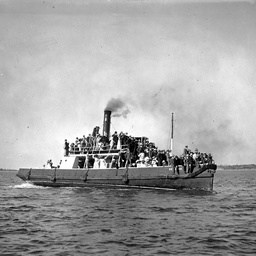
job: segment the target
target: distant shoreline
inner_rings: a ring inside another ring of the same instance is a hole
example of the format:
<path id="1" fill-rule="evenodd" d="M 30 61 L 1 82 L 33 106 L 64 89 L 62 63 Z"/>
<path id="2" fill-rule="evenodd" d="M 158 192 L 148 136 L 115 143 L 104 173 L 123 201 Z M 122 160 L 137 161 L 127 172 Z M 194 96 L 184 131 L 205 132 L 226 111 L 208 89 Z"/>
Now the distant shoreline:
<path id="1" fill-rule="evenodd" d="M 19 171 L 16 169 L 2 169 L 1 167 L 0 171 Z"/>
<path id="2" fill-rule="evenodd" d="M 218 169 L 228 170 L 241 169 L 256 169 L 256 164 L 245 164 L 243 165 L 218 165 Z"/>

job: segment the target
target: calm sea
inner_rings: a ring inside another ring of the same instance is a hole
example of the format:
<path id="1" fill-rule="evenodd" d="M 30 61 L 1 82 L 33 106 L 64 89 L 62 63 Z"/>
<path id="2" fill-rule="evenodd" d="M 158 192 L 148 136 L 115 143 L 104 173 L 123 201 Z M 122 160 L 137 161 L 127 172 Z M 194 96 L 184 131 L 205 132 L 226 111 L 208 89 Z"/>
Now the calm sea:
<path id="1" fill-rule="evenodd" d="M 45 188 L 27 184 L 17 178 L 15 172 L 7 171 L 0 172 L 0 255 L 97 255 L 116 256 L 153 255 L 256 255 L 256 170 L 232 170 L 228 171 L 216 171 L 214 193 L 170 190 L 109 189 L 89 188 Z"/>

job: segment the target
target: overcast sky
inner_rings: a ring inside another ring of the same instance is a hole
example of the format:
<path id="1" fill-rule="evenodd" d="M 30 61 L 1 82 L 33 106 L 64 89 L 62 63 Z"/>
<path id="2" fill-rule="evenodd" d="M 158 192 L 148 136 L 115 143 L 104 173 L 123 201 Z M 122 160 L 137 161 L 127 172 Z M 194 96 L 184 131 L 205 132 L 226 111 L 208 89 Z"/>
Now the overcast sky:
<path id="1" fill-rule="evenodd" d="M 119 99 L 125 104 L 123 109 L 130 111 L 126 117 L 112 117 L 111 131 L 123 131 L 135 136 L 148 136 L 161 150 L 169 146 L 171 119 L 171 113 L 174 112 L 174 153 L 180 155 L 186 144 L 193 150 L 197 148 L 202 152 L 211 152 L 217 164 L 233 164 L 256 163 L 256 46 L 256 1 L 96 1 L 50 1 L 26 0 L 22 1 L 0 0 L 0 90 L 1 96 L 0 107 L 0 168 L 41 167 L 50 158 L 56 165 L 63 155 L 64 138 L 71 142 L 77 137 L 87 136 L 96 125 L 102 127 L 104 109 L 112 98 Z"/>

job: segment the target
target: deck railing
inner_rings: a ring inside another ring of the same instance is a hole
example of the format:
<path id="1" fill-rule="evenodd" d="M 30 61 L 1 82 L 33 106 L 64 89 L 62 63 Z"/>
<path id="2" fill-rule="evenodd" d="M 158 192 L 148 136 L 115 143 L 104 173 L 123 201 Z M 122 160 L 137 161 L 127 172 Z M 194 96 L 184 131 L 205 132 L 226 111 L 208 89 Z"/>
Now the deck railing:
<path id="1" fill-rule="evenodd" d="M 70 150 L 69 153 L 70 154 L 72 155 L 77 154 L 85 154 L 89 153 L 92 154 L 107 153 L 107 152 L 111 153 L 115 152 L 119 152 L 128 148 L 128 145 L 121 145 L 121 148 L 117 149 L 118 148 L 110 148 L 110 147 L 108 144 L 107 146 L 99 147 L 78 147 Z"/>

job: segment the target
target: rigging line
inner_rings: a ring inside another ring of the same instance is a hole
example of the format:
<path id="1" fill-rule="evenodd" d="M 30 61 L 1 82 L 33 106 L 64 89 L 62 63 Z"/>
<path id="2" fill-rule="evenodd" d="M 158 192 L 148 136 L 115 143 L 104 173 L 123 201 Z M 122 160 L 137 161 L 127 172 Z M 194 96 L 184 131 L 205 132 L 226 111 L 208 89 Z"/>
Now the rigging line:
<path id="1" fill-rule="evenodd" d="M 112 123 L 111 121 L 110 123 L 111 125 L 114 129 L 116 132 L 116 129 Z"/>

